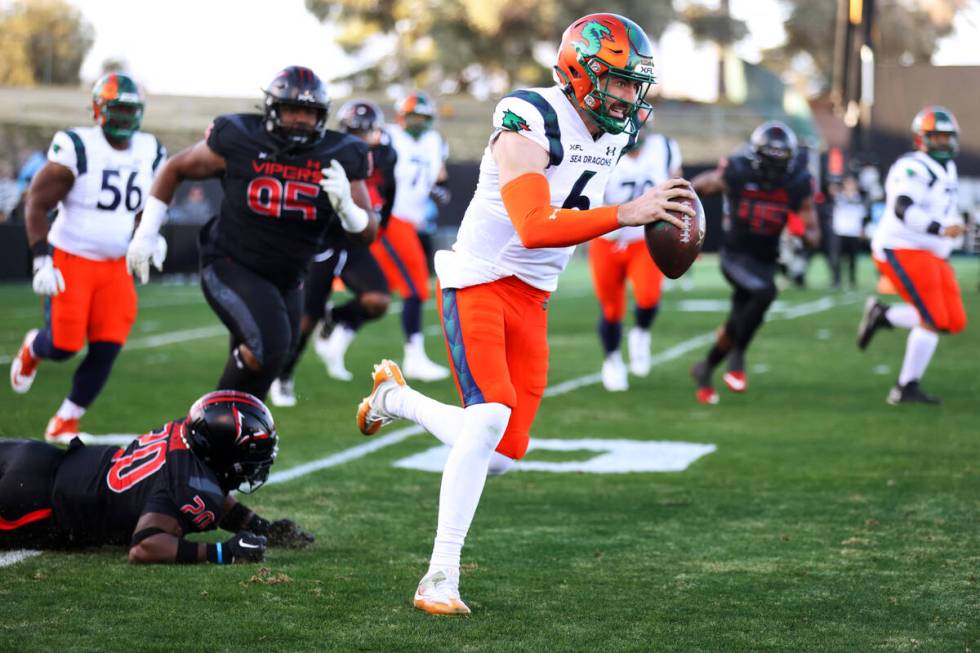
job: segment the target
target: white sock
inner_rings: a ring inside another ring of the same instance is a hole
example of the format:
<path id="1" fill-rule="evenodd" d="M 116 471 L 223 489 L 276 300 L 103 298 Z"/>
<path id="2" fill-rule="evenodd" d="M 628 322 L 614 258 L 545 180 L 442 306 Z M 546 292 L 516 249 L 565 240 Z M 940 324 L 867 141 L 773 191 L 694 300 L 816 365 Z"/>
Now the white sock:
<path id="1" fill-rule="evenodd" d="M 463 429 L 454 445 L 444 468 L 440 492 L 438 524 L 432 555 L 430 559 L 430 569 L 437 568 L 458 569 L 462 547 L 480 499 L 488 472 L 489 461 L 505 430 L 512 410 L 498 402 L 471 406 L 464 409 Z"/>
<path id="2" fill-rule="evenodd" d="M 405 343 L 405 349 L 406 357 L 410 352 L 416 352 L 425 355 L 424 342 L 424 335 L 420 332 L 409 335 Z"/>
<path id="3" fill-rule="evenodd" d="M 72 419 L 79 419 L 86 413 L 86 408 L 79 406 L 70 400 L 66 398 L 61 405 L 56 414 L 59 417 L 65 420 Z"/>
<path id="4" fill-rule="evenodd" d="M 906 329 L 912 329 L 916 327 L 920 324 L 920 318 L 917 310 L 911 304 L 898 304 L 889 307 L 886 311 L 885 316 L 889 323 L 894 326 Z"/>
<path id="5" fill-rule="evenodd" d="M 336 348 L 341 356 L 345 354 L 356 335 L 355 331 L 344 325 L 340 324 L 335 327 L 328 338 L 328 346 Z"/>
<path id="6" fill-rule="evenodd" d="M 465 410 L 460 407 L 439 402 L 409 387 L 405 386 L 390 390 L 383 398 L 384 408 L 387 412 L 414 422 L 421 426 L 443 443 L 451 447 L 454 445 L 463 429 Z M 489 474 L 494 475 L 502 474 L 509 470 L 516 461 L 495 451 L 493 451 L 489 466 Z"/>
<path id="7" fill-rule="evenodd" d="M 899 384 L 903 386 L 913 380 L 921 380 L 935 351 L 939 338 L 938 334 L 921 327 L 914 327 L 908 337 L 902 368 L 899 377 Z"/>

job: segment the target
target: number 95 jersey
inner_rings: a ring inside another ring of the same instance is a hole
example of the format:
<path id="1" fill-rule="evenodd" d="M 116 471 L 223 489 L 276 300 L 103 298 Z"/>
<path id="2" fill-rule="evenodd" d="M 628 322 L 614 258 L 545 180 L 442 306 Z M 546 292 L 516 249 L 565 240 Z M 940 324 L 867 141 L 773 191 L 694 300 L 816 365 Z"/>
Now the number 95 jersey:
<path id="1" fill-rule="evenodd" d="M 559 86 L 516 91 L 501 100 L 494 111 L 492 143 L 503 131 L 511 131 L 532 141 L 548 152 L 549 162 L 543 173 L 549 182 L 551 207 L 585 210 L 602 206 L 607 181 L 623 150 L 634 141 L 634 137 L 624 134 L 615 135 L 603 133 L 596 140 Z M 566 266 L 575 247 L 526 249 L 521 242 L 503 204 L 497 165 L 488 144 L 481 162 L 478 186 L 461 223 L 454 249 L 457 256 L 437 258 L 436 267 L 443 287 L 464 287 L 513 275 L 532 286 L 545 291 L 555 291 L 559 274 Z"/>
<path id="2" fill-rule="evenodd" d="M 152 134 L 134 132 L 128 150 L 117 150 L 108 143 L 100 127 L 92 126 L 64 130 L 56 133 L 47 152 L 48 161 L 67 167 L 75 177 L 71 189 L 60 204 L 48 237 L 49 242 L 60 250 L 92 260 L 112 260 L 124 257 L 133 232 L 136 214 L 142 210 L 153 179 L 166 157 L 166 150 Z"/>

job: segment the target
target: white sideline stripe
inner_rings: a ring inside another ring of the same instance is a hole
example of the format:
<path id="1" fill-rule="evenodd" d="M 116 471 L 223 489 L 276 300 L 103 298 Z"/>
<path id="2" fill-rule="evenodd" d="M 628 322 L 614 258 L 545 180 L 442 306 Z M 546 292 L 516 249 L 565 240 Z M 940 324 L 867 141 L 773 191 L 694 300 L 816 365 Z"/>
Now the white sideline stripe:
<path id="1" fill-rule="evenodd" d="M 182 330 L 161 334 L 132 339 L 125 346 L 125 350 L 133 350 L 153 348 L 199 339 L 227 334 L 227 330 L 222 324 Z"/>
<path id="2" fill-rule="evenodd" d="M 324 469 L 342 464 L 346 462 L 360 458 L 385 447 L 396 444 L 410 437 L 425 432 L 421 426 L 410 426 L 378 438 L 373 438 L 363 444 L 356 446 L 317 460 L 302 464 L 280 472 L 276 472 L 270 475 L 267 484 L 281 483 Z"/>
<path id="3" fill-rule="evenodd" d="M 33 550 L 16 550 L 0 553 L 0 568 L 12 565 L 35 556 L 40 555 L 41 551 Z"/>

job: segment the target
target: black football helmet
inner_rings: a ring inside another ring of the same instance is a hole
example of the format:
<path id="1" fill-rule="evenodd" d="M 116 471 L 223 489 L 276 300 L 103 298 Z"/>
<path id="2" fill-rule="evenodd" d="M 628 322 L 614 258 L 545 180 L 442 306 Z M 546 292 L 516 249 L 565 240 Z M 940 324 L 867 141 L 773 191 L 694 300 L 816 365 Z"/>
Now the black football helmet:
<path id="1" fill-rule="evenodd" d="M 215 472 L 224 491 L 236 489 L 249 494 L 265 483 L 278 452 L 278 436 L 271 413 L 261 400 L 245 392 L 220 390 L 204 395 L 193 404 L 188 414 L 185 434 L 190 449 Z"/>
<path id="2" fill-rule="evenodd" d="M 371 101 L 357 99 L 346 102 L 339 110 L 338 120 L 341 130 L 347 133 L 361 134 L 384 128 L 384 116 L 380 107 Z"/>
<path id="3" fill-rule="evenodd" d="M 264 102 L 265 128 L 272 135 L 287 144 L 303 146 L 312 144 L 321 139 L 325 133 L 330 104 L 325 85 L 309 68 L 298 66 L 291 66 L 280 71 L 264 90 L 265 97 Z M 311 127 L 300 125 L 283 125 L 280 109 L 282 105 L 311 108 L 317 112 L 317 122 Z"/>
<path id="4" fill-rule="evenodd" d="M 792 167 L 797 155 L 798 147 L 796 135 L 785 123 L 778 121 L 768 121 L 756 127 L 750 138 L 750 145 L 752 152 L 752 163 L 754 168 L 764 181 L 775 182 L 782 180 Z"/>

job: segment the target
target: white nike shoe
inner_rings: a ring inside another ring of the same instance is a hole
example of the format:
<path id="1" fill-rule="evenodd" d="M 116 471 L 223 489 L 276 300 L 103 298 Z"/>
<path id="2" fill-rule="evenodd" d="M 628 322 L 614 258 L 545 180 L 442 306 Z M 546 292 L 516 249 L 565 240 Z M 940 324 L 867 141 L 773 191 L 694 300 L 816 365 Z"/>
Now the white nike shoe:
<path id="1" fill-rule="evenodd" d="M 440 568 L 431 571 L 422 578 L 415 593 L 413 602 L 415 607 L 431 614 L 442 615 L 467 615 L 472 612 L 460 598 L 458 586 L 458 571 L 445 568 Z"/>
<path id="2" fill-rule="evenodd" d="M 649 330 L 635 327 L 629 331 L 628 338 L 628 342 L 630 365 L 630 372 L 639 377 L 647 377 L 652 366 L 651 351 L 650 352 L 651 340 L 651 334 Z"/>
<path id="3" fill-rule="evenodd" d="M 298 403 L 294 391 L 294 384 L 292 379 L 280 379 L 276 378 L 273 382 L 269 390 L 269 397 L 272 404 L 277 407 L 293 407 Z"/>
<path id="4" fill-rule="evenodd" d="M 431 382 L 448 378 L 450 374 L 449 369 L 430 360 L 423 351 L 406 349 L 406 354 L 403 363 L 402 368 L 405 378 Z"/>
<path id="5" fill-rule="evenodd" d="M 627 369 L 620 353 L 618 350 L 607 355 L 603 363 L 601 373 L 601 378 L 603 385 L 607 391 L 614 392 L 625 391 L 629 389 Z"/>
<path id="6" fill-rule="evenodd" d="M 401 371 L 396 363 L 385 358 L 374 366 L 372 378 L 374 386 L 371 393 L 360 402 L 356 415 L 356 422 L 359 429 L 364 435 L 373 435 L 384 426 L 399 418 L 384 409 L 384 397 L 390 390 L 399 386 L 407 386 Z"/>
<path id="7" fill-rule="evenodd" d="M 345 365 L 345 354 L 355 336 L 356 332 L 339 323 L 333 330 L 330 335 L 323 343 L 318 339 L 315 346 L 316 352 L 324 363 L 326 367 L 328 375 L 332 378 L 343 381 L 351 381 L 353 377 L 352 373 L 348 371 Z"/>

